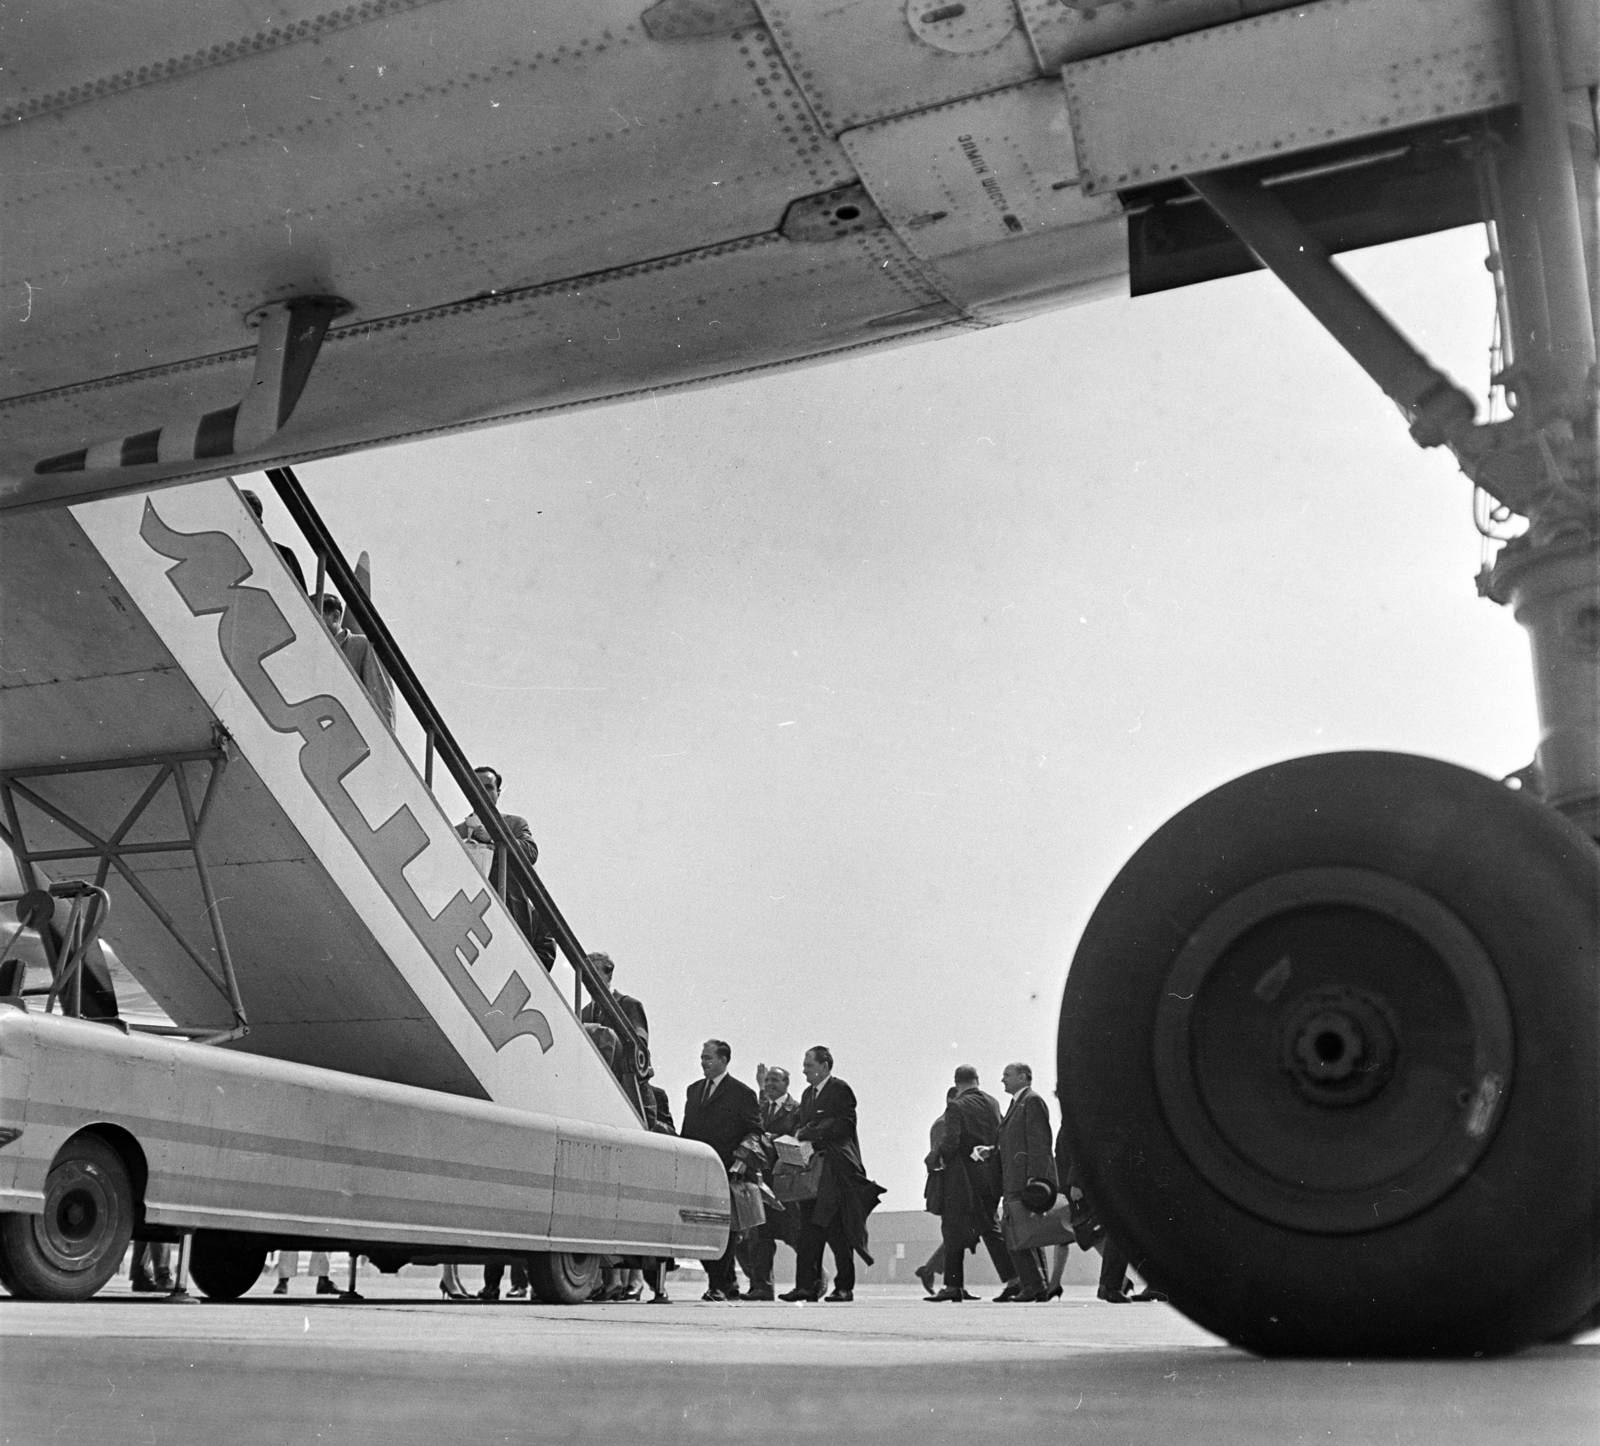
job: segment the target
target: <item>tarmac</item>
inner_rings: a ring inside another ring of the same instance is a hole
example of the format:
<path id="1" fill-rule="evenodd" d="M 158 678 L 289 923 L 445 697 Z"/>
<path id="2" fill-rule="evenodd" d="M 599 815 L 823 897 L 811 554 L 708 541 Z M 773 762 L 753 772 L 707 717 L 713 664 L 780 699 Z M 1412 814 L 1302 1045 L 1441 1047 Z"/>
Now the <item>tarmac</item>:
<path id="1" fill-rule="evenodd" d="M 287 1297 L 272 1296 L 267 1278 L 238 1303 L 178 1302 L 129 1294 L 124 1280 L 80 1306 L 0 1300 L 0 1441 L 7 1443 L 305 1443 L 568 1442 L 814 1442 L 928 1446 L 947 1441 L 1086 1443 L 1109 1446 L 1289 1446 L 1474 1446 L 1480 1443 L 1594 1446 L 1600 1439 L 1600 1334 L 1494 1361 L 1264 1361 L 1225 1345 L 1162 1304 L 1106 1305 L 1081 1285 L 1047 1305 L 926 1304 L 913 1286 L 866 1286 L 852 1304 L 702 1303 L 699 1283 L 674 1282 L 674 1303 L 557 1308 L 521 1302 L 451 1303 L 441 1298 L 433 1273 L 361 1278 L 362 1303 L 317 1296 L 302 1276 Z"/>

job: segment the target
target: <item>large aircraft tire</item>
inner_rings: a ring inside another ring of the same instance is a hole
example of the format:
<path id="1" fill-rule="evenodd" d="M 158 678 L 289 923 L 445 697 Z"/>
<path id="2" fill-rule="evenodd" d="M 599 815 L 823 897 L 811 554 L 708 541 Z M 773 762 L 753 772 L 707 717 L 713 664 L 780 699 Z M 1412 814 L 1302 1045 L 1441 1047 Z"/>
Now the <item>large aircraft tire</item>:
<path id="1" fill-rule="evenodd" d="M 529 1257 L 529 1279 L 534 1294 L 543 1303 L 555 1305 L 570 1305 L 579 1304 L 589 1299 L 600 1279 L 601 1261 L 598 1255 L 551 1252 L 534 1254 Z"/>
<path id="2" fill-rule="evenodd" d="M 91 1298 L 118 1270 L 134 1227 L 134 1195 L 122 1158 L 102 1138 L 84 1133 L 69 1140 L 57 1154 L 45 1181 L 45 1207 L 42 1215 L 10 1214 L 0 1216 L 0 1281 L 15 1298 L 77 1302 Z"/>
<path id="3" fill-rule="evenodd" d="M 245 1233 L 201 1230 L 195 1233 L 191 1247 L 190 1277 L 196 1287 L 209 1299 L 234 1300 L 245 1294 L 260 1277 L 265 1266 L 268 1250 L 265 1238 Z"/>
<path id="4" fill-rule="evenodd" d="M 1058 1063 L 1068 1144 L 1089 1198 L 1140 1274 L 1200 1325 L 1262 1355 L 1492 1354 L 1548 1339 L 1586 1316 L 1600 1295 L 1600 849 L 1552 809 L 1460 767 L 1404 755 L 1353 752 L 1293 760 L 1235 780 L 1182 811 L 1136 852 L 1097 907 L 1075 955 L 1063 1003 Z"/>

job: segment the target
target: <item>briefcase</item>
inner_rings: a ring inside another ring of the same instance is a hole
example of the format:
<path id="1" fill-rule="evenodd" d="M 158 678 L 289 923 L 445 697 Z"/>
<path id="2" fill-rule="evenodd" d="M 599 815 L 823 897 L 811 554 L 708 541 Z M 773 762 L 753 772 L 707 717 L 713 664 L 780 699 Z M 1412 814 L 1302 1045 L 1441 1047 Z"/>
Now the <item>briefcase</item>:
<path id="1" fill-rule="evenodd" d="M 1003 1237 L 1008 1249 L 1031 1249 L 1054 1245 L 1075 1243 L 1075 1236 L 1069 1219 L 1068 1208 L 1064 1203 L 1049 1211 L 1041 1214 L 1030 1211 L 1019 1198 L 1005 1201 L 1003 1227 Z"/>
<path id="2" fill-rule="evenodd" d="M 779 1201 L 788 1203 L 815 1199 L 819 1192 L 825 1156 L 817 1152 L 808 1164 L 803 1166 L 781 1162 L 774 1168 L 772 1184 L 773 1192 Z"/>
<path id="3" fill-rule="evenodd" d="M 732 1212 L 731 1230 L 736 1233 L 744 1233 L 760 1227 L 765 1222 L 765 1209 L 758 1184 L 748 1180 L 730 1181 Z"/>

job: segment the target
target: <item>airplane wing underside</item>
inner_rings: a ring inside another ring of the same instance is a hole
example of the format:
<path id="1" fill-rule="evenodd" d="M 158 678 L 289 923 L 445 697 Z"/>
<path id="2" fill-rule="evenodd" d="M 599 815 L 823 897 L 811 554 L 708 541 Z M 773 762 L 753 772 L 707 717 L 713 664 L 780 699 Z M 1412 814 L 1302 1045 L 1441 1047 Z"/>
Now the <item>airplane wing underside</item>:
<path id="1" fill-rule="evenodd" d="M 0 234 L 5 380 L 0 405 L 0 506 L 24 505 L 259 467 L 991 324 L 1127 286 L 1129 212 L 1143 187 L 1229 161 L 1215 140 L 1238 129 L 1253 75 L 1314 52 L 1289 25 L 1307 15 L 1363 38 L 1351 65 L 1385 73 L 1393 102 L 1348 99 L 1329 126 L 1251 120 L 1262 156 L 1474 115 L 1515 99 L 1496 0 L 1328 0 L 1292 11 L 1273 0 L 1131 0 L 1095 11 L 1048 0 L 861 0 L 827 7 L 798 0 L 590 0 L 582 5 L 511 0 L 370 0 L 333 9 L 326 0 L 81 0 L 7 17 L 0 153 L 10 192 Z M 296 364 L 310 373 L 263 432 L 216 433 L 260 377 L 254 323 L 265 305 L 307 297 L 339 299 L 327 337 Z M 1442 63 L 1427 47 L 1466 35 L 1464 53 Z M 1178 102 L 1188 85 L 1216 87 L 1193 114 Z M 1458 223 L 1448 204 L 1411 229 Z"/>

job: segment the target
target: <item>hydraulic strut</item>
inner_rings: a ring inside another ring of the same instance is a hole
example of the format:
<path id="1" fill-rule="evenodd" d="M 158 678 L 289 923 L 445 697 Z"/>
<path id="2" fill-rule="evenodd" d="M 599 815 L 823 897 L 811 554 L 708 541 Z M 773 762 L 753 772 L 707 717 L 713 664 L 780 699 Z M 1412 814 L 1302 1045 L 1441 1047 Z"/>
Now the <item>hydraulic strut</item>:
<path id="1" fill-rule="evenodd" d="M 1419 446 L 1449 446 L 1467 476 L 1503 506 L 1529 520 L 1527 530 L 1505 546 L 1479 583 L 1483 594 L 1512 608 L 1532 644 L 1542 738 L 1533 764 L 1519 776 L 1534 792 L 1600 839 L 1600 379 L 1595 362 L 1600 327 L 1600 259 L 1595 92 L 1563 91 L 1549 0 L 1513 0 L 1520 100 L 1515 122 L 1485 130 L 1478 158 L 1494 245 L 1505 366 L 1495 380 L 1505 391 L 1513 413 L 1504 421 L 1479 423 L 1472 398 L 1417 351 L 1387 316 L 1341 271 L 1325 247 L 1266 189 L 1247 173 L 1215 172 L 1190 177 L 1191 186 L 1399 406 Z"/>

